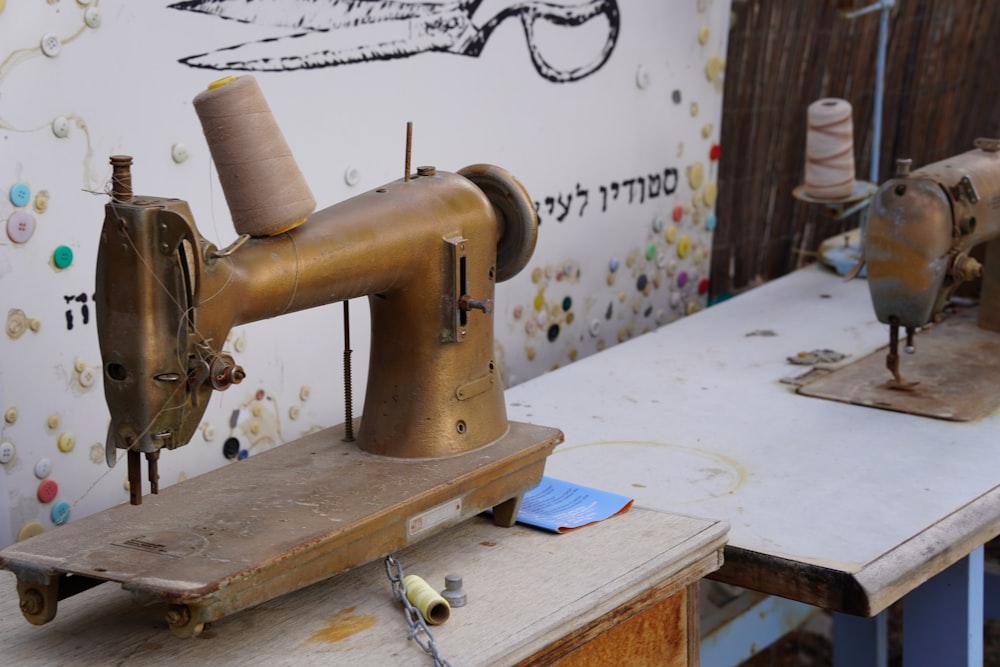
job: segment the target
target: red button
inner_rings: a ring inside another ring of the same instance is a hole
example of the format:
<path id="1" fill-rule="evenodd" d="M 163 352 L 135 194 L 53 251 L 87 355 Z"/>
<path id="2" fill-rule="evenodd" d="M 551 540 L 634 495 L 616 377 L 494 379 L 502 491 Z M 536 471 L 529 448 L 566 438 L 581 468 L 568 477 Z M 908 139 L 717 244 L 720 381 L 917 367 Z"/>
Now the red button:
<path id="1" fill-rule="evenodd" d="M 715 161 L 719 160 L 721 152 L 721 147 L 717 144 L 713 144 L 710 149 L 710 160 Z"/>
<path id="2" fill-rule="evenodd" d="M 37 498 L 43 503 L 50 503 L 55 499 L 58 493 L 58 484 L 53 480 L 47 479 L 40 482 L 37 492 Z"/>
<path id="3" fill-rule="evenodd" d="M 698 291 L 701 294 L 706 294 L 709 289 L 709 280 L 704 278 L 699 282 Z"/>
<path id="4" fill-rule="evenodd" d="M 684 208 L 680 205 L 676 205 L 673 210 L 672 218 L 676 222 L 680 222 L 683 216 L 684 212 Z"/>

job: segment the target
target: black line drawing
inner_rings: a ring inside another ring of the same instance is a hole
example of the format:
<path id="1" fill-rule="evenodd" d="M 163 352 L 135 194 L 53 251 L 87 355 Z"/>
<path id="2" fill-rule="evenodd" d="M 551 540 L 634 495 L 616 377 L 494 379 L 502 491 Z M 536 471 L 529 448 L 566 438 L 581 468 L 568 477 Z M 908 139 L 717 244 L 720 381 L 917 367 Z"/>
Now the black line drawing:
<path id="1" fill-rule="evenodd" d="M 620 16 L 617 0 L 586 0 L 574 5 L 563 5 L 537 0 L 528 0 L 511 4 L 481 25 L 474 24 L 472 16 L 484 0 L 450 0 L 446 2 L 407 2 L 403 0 L 184 0 L 168 5 L 169 8 L 206 14 L 243 23 L 293 29 L 298 32 L 238 44 L 180 59 L 181 63 L 194 67 L 221 70 L 254 71 L 291 71 L 407 57 L 426 52 L 442 52 L 478 57 L 492 33 L 506 19 L 513 17 L 520 19 L 534 67 L 542 77 L 556 83 L 577 81 L 599 70 L 608 60 L 616 44 L 620 28 Z M 543 56 L 536 40 L 536 25 L 542 22 L 561 27 L 576 27 L 603 16 L 608 23 L 606 40 L 598 53 L 589 62 L 567 67 L 555 66 Z"/>
<path id="2" fill-rule="evenodd" d="M 80 310 L 82 320 L 82 324 L 87 325 L 90 320 L 90 316 L 89 308 L 87 304 L 88 300 L 88 296 L 85 292 L 80 294 L 68 295 L 63 296 L 65 303 L 69 306 L 74 302 L 81 303 Z M 73 311 L 68 308 L 65 312 L 67 330 L 72 330 L 74 327 L 74 322 Z"/>

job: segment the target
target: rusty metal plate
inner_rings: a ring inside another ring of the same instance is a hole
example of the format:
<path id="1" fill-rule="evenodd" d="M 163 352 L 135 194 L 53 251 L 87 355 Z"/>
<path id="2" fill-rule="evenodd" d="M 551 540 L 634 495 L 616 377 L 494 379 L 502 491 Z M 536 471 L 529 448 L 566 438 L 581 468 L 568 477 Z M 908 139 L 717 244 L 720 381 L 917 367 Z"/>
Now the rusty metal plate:
<path id="1" fill-rule="evenodd" d="M 959 311 L 916 337 L 916 353 L 901 355 L 901 372 L 907 382 L 919 382 L 910 392 L 887 388 L 886 382 L 892 377 L 885 365 L 886 347 L 800 387 L 797 392 L 803 395 L 952 421 L 974 421 L 995 412 L 1000 406 L 1000 333 L 984 330 L 977 326 L 978 309 L 970 308 Z"/>
<path id="2" fill-rule="evenodd" d="M 56 582 L 55 591 L 67 574 L 120 583 L 141 601 L 186 606 L 184 623 L 171 623 L 174 632 L 186 637 L 198 633 L 202 624 L 297 589 L 392 552 L 522 494 L 540 482 L 547 457 L 563 439 L 560 430 L 511 421 L 508 433 L 497 441 L 468 453 L 435 459 L 399 459 L 369 454 L 342 440 L 343 425 L 327 429 L 146 496 L 141 506 L 123 504 L 0 550 L 0 565 L 16 574 L 19 582 Z"/>

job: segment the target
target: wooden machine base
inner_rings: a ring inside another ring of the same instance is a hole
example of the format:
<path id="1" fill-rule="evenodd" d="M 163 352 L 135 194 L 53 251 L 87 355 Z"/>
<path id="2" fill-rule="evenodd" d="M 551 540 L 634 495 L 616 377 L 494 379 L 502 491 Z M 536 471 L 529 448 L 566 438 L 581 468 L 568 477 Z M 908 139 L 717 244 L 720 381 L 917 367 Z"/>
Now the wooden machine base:
<path id="1" fill-rule="evenodd" d="M 513 525 L 522 496 L 541 480 L 546 458 L 563 438 L 558 429 L 513 422 L 505 437 L 469 453 L 438 459 L 396 459 L 369 454 L 342 440 L 343 425 L 327 429 L 145 497 L 141 506 L 123 504 L 0 550 L 0 565 L 16 574 L 21 611 L 31 624 L 43 624 L 55 617 L 57 601 L 105 581 L 119 582 L 142 603 L 166 603 L 170 629 L 179 636 L 197 636 L 204 624 L 378 558 L 492 507 L 498 525 Z"/>
<path id="2" fill-rule="evenodd" d="M 981 329 L 977 324 L 978 309 L 970 308 L 956 312 L 916 337 L 915 354 L 901 354 L 901 374 L 906 381 L 918 383 L 909 390 L 891 389 L 886 384 L 892 377 L 885 364 L 887 348 L 883 348 L 852 363 L 806 383 L 798 389 L 800 394 L 860 405 L 955 421 L 972 421 L 991 414 L 1000 406 L 1000 333 Z"/>

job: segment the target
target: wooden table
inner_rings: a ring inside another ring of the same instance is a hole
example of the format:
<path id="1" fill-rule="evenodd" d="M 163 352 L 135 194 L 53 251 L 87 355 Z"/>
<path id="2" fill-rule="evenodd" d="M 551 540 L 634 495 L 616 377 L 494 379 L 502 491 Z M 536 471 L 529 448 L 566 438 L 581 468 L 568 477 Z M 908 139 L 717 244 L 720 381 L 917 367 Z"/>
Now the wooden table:
<path id="1" fill-rule="evenodd" d="M 905 654 L 907 664 L 976 664 L 981 637 L 982 558 L 981 546 L 1000 532 L 1000 415 L 966 423 L 956 423 L 802 396 L 781 380 L 808 370 L 787 361 L 805 351 L 832 349 L 856 359 L 888 344 L 887 327 L 876 321 L 864 280 L 848 282 L 815 266 L 792 274 L 648 334 L 508 390 L 511 419 L 560 425 L 567 438 L 549 460 L 547 474 L 634 497 L 637 505 L 673 512 L 726 519 L 731 526 L 725 566 L 712 578 L 859 617 L 876 617 L 891 604 L 907 595 Z M 874 665 L 885 628 L 862 622 L 859 629 L 873 645 L 865 649 L 849 617 L 838 617 L 838 634 L 853 627 L 848 643 L 837 644 L 838 657 L 857 647 Z M 939 592 L 959 590 L 953 599 Z M 854 656 L 842 664 L 863 664 Z"/>
<path id="2" fill-rule="evenodd" d="M 436 588 L 442 588 L 446 573 L 462 574 L 469 604 L 452 610 L 450 620 L 431 629 L 441 656 L 455 666 L 533 664 L 586 665 L 622 664 L 697 665 L 698 633 L 696 602 L 698 580 L 719 567 L 727 529 L 724 523 L 635 508 L 624 514 L 568 534 L 557 535 L 526 527 L 499 528 L 479 516 L 396 554 L 406 573 L 420 575 Z M 62 601 L 56 618 L 44 626 L 29 626 L 18 613 L 13 574 L 0 571 L 0 659 L 4 664 L 231 665 L 265 664 L 270 665 L 432 665 L 432 659 L 407 637 L 408 627 L 381 560 L 220 620 L 193 639 L 178 639 L 168 631 L 163 607 L 141 608 L 119 586 L 104 584 Z"/>

